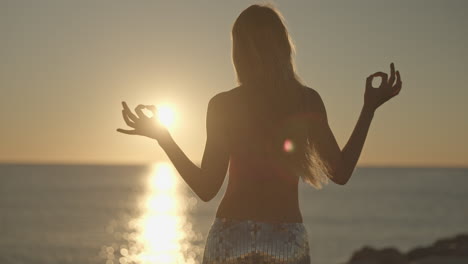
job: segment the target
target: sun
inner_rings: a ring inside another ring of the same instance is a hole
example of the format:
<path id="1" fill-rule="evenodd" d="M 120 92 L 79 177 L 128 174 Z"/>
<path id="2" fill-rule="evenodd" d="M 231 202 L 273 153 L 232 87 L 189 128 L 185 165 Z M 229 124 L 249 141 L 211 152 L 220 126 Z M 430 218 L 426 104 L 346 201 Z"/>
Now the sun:
<path id="1" fill-rule="evenodd" d="M 170 128 L 174 126 L 175 120 L 175 113 L 172 107 L 168 105 L 160 105 L 158 106 L 157 107 L 157 115 L 158 119 L 165 127 Z"/>

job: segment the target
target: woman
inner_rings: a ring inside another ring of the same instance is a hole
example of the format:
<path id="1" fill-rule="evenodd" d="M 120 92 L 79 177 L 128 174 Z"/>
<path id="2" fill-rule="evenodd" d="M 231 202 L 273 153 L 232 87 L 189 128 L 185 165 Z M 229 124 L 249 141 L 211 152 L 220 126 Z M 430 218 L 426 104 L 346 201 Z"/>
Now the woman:
<path id="1" fill-rule="evenodd" d="M 298 184 L 300 178 L 318 189 L 330 179 L 336 184 L 345 185 L 350 178 L 360 155 L 375 111 L 382 104 L 399 93 L 402 86 L 400 75 L 392 63 L 390 77 L 382 72 L 374 73 L 367 78 L 363 107 L 358 122 L 346 146 L 341 151 L 328 124 L 326 111 L 320 95 L 314 90 L 303 85 L 295 73 L 292 56 L 294 50 L 280 13 L 270 6 L 252 5 L 240 14 L 232 27 L 232 55 L 239 86 L 229 91 L 218 94 L 209 101 L 207 113 L 207 139 L 201 167 L 192 163 L 175 142 L 166 128 L 155 120 L 156 106 L 137 105 L 134 115 L 123 101 L 123 113 L 124 122 L 134 130 L 117 129 L 122 133 L 145 136 L 156 140 L 168 156 L 181 176 L 194 192 L 205 202 L 210 201 L 218 192 L 224 180 L 229 165 L 229 180 L 226 192 L 217 211 L 216 218 L 209 232 L 202 263 L 310 263 L 308 240 L 298 203 Z M 373 77 L 382 77 L 380 88 L 372 88 Z M 150 110 L 155 114 L 150 118 L 143 114 L 144 107 Z"/>

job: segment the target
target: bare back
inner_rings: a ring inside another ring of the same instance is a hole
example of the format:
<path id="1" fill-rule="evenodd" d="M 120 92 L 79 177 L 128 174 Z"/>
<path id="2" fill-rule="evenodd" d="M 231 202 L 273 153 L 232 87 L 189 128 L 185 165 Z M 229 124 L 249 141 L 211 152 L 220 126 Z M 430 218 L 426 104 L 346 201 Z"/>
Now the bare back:
<path id="1" fill-rule="evenodd" d="M 217 212 L 217 217 L 221 217 L 237 219 L 249 219 L 268 222 L 302 222 L 298 199 L 298 187 L 299 177 L 295 175 L 276 157 L 270 154 L 274 152 L 272 148 L 281 147 L 281 132 L 287 124 L 286 120 L 298 112 L 294 110 L 289 114 L 282 110 L 280 105 L 270 102 L 267 96 L 256 96 L 247 88 L 242 86 L 223 93 L 223 117 L 226 130 L 230 158 L 228 187 Z M 307 98 L 300 98 L 309 105 L 314 103 L 308 99 L 315 91 L 306 87 L 301 87 Z M 276 142 L 271 145 L 267 142 Z"/>

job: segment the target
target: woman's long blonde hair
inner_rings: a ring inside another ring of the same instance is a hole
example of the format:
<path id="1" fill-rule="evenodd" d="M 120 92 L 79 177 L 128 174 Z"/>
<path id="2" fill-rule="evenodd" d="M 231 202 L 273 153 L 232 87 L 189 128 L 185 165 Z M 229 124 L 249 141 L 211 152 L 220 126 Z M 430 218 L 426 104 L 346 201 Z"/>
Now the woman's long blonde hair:
<path id="1" fill-rule="evenodd" d="M 306 113 L 304 108 L 302 114 L 300 106 L 305 106 L 303 102 L 305 98 L 302 93 L 305 88 L 296 73 L 293 58 L 295 48 L 287 30 L 281 13 L 272 5 L 256 5 L 249 7 L 242 12 L 236 20 L 232 28 L 232 58 L 237 76 L 237 80 L 240 85 L 252 87 L 259 91 L 262 97 L 268 97 L 276 102 L 275 110 L 283 112 L 275 115 L 284 117 L 295 112 L 294 118 L 290 118 L 288 122 L 281 122 L 284 126 L 275 128 L 280 135 L 275 144 L 280 148 L 275 148 L 280 156 L 277 162 L 281 163 L 285 161 L 289 169 L 299 176 L 306 182 L 319 189 L 331 178 L 327 164 L 321 158 L 315 147 L 314 126 L 320 125 L 312 115 Z M 288 152 L 283 148 L 285 140 L 292 140 L 294 151 Z"/>

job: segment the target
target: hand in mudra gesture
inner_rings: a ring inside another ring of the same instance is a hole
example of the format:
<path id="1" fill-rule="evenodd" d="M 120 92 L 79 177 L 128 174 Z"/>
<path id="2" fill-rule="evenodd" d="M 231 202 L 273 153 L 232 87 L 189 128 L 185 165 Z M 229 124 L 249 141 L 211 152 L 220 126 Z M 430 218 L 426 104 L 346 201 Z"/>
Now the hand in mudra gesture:
<path id="1" fill-rule="evenodd" d="M 366 81 L 366 87 L 364 99 L 364 106 L 370 110 L 374 111 L 380 106 L 387 101 L 398 94 L 402 87 L 402 83 L 399 71 L 395 71 L 394 65 L 392 62 L 390 66 L 391 70 L 390 78 L 389 79 L 387 73 L 381 72 L 377 72 L 369 76 Z M 381 77 L 382 81 L 379 87 L 375 88 L 371 85 L 374 77 Z"/>
<path id="2" fill-rule="evenodd" d="M 156 109 L 155 105 L 145 105 L 139 104 L 135 109 L 136 116 L 131 111 L 125 102 L 122 102 L 123 109 L 122 112 L 123 118 L 125 122 L 128 126 L 133 128 L 133 130 L 129 130 L 118 128 L 117 131 L 125 134 L 146 136 L 147 137 L 158 140 L 158 141 L 163 140 L 169 137 L 169 133 L 166 127 L 157 120 Z M 150 117 L 146 116 L 142 110 L 147 109 L 152 112 L 153 115 Z"/>

